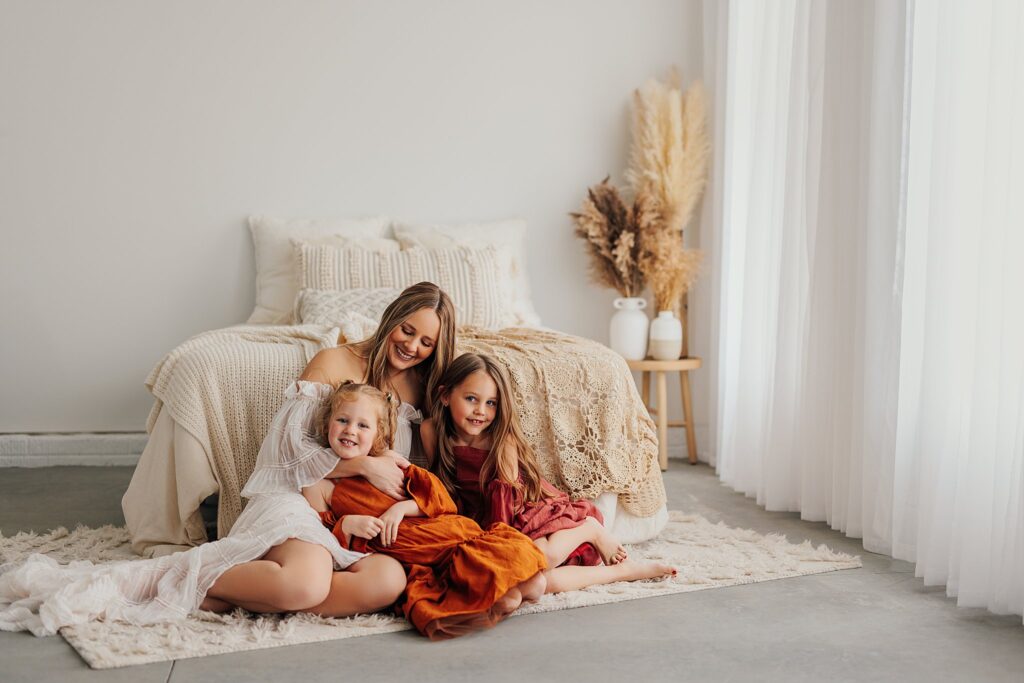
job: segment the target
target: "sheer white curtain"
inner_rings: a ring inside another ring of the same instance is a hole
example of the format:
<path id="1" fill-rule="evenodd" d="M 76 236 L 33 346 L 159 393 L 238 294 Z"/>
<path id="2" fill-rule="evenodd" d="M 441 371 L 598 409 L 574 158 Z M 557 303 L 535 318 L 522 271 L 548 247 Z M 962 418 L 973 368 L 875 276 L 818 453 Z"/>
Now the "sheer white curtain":
<path id="1" fill-rule="evenodd" d="M 713 264 L 710 415 L 713 455 L 721 480 L 773 510 L 792 510 L 864 540 L 865 548 L 913 561 L 928 584 L 945 584 L 961 604 L 1024 613 L 1024 267 L 1016 265 L 1024 253 L 1024 52 L 1024 12 L 1015 0 L 895 2 L 725 0 L 705 3 L 705 79 L 713 90 L 716 153 L 706 215 L 715 229 L 709 257 Z"/>

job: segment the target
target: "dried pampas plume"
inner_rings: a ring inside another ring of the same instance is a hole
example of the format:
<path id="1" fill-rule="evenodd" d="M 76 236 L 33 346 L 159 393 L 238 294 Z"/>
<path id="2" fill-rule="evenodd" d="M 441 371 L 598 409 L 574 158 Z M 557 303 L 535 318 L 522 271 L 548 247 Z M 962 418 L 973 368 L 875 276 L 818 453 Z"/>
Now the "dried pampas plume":
<path id="1" fill-rule="evenodd" d="M 658 196 L 670 227 L 682 231 L 690 219 L 704 188 L 710 149 L 706 129 L 706 94 L 700 82 L 693 83 L 684 96 L 678 85 L 679 75 L 673 71 L 667 84 L 652 78 L 634 93 L 633 126 L 633 139 L 626 178 L 636 193 L 644 186 Z"/>
<path id="2" fill-rule="evenodd" d="M 595 283 L 615 289 L 624 297 L 640 296 L 645 286 L 645 277 L 640 262 L 646 243 L 646 233 L 655 225 L 663 223 L 657 198 L 646 190 L 637 194 L 632 207 L 627 206 L 619 192 L 606 177 L 600 184 L 588 189 L 588 194 L 579 212 L 571 214 L 576 224 L 575 233 L 584 240 L 591 258 L 591 277 Z"/>
<path id="3" fill-rule="evenodd" d="M 682 235 L 704 190 L 710 149 L 706 129 L 706 99 L 704 89 L 699 82 L 692 84 L 684 96 L 680 88 L 678 73 L 673 70 L 667 83 L 652 79 L 634 93 L 633 140 L 626 178 L 636 194 L 649 193 L 656 196 L 664 220 L 645 235 L 645 246 L 640 253 L 640 267 L 654 294 L 656 310 L 675 310 L 681 298 L 699 273 L 700 252 L 684 249 Z"/>

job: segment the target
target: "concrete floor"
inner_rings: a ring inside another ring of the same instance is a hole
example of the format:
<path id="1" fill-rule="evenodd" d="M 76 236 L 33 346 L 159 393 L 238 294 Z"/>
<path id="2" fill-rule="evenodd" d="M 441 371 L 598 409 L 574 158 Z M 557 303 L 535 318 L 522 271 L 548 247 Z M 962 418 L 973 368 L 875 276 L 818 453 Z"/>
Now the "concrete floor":
<path id="1" fill-rule="evenodd" d="M 981 610 L 957 608 L 941 588 L 925 588 L 909 564 L 864 552 L 858 543 L 819 524 L 803 522 L 791 513 L 765 513 L 750 500 L 721 486 L 710 468 L 673 461 L 665 477 L 670 507 L 763 532 L 782 532 L 794 541 L 807 539 L 862 556 L 864 568 L 853 570 L 510 619 L 493 630 L 446 642 L 430 643 L 413 631 L 93 672 L 60 637 L 40 639 L 24 633 L 0 633 L 0 682 L 131 681 L 135 682 L 340 680 L 353 681 L 562 681 L 776 681 L 1024 681 L 1024 628 L 1019 617 L 998 617 Z M 131 475 L 131 468 L 0 468 L 0 531 L 43 530 L 61 525 L 123 523 L 119 501 Z"/>

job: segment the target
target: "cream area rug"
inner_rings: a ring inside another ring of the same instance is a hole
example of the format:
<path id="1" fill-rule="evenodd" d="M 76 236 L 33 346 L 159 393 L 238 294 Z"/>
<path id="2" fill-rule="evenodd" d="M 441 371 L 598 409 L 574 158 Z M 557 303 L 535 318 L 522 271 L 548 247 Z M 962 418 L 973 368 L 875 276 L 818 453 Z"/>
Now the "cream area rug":
<path id="1" fill-rule="evenodd" d="M 728 527 L 724 523 L 713 524 L 701 516 L 671 510 L 666 528 L 656 539 L 627 547 L 631 557 L 638 560 L 658 560 L 677 567 L 679 575 L 670 579 L 613 584 L 544 597 L 539 603 L 521 608 L 514 616 L 524 615 L 709 589 L 861 567 L 861 559 L 806 542 L 799 544 L 790 543 L 784 536 Z M 91 668 L 100 669 L 392 632 L 412 628 L 403 618 L 378 614 L 339 619 L 321 618 L 307 615 L 255 616 L 240 610 L 230 614 L 201 613 L 183 621 L 141 627 L 120 623 L 97 622 L 61 629 L 61 635 L 75 648 Z M 60 561 L 85 560 L 96 562 L 135 559 L 128 546 L 126 529 L 108 526 L 96 529 L 80 527 L 70 532 L 63 528 L 41 535 L 21 533 L 11 537 L 0 536 L 0 562 L 13 562 L 33 552 L 45 553 Z"/>

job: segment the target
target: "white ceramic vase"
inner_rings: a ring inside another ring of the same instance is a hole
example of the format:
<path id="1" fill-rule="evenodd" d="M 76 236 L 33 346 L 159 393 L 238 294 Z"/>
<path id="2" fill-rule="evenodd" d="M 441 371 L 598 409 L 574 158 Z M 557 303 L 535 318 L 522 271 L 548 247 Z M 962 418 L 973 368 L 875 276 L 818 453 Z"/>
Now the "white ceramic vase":
<path id="1" fill-rule="evenodd" d="M 649 319 L 643 311 L 646 307 L 647 303 L 645 299 L 637 297 L 616 298 L 613 305 L 617 309 L 610 322 L 610 347 L 628 360 L 641 360 L 646 356 Z"/>
<path id="2" fill-rule="evenodd" d="M 675 360 L 679 358 L 682 352 L 682 324 L 672 311 L 660 311 L 650 325 L 650 338 L 649 349 L 651 357 L 658 360 Z"/>

